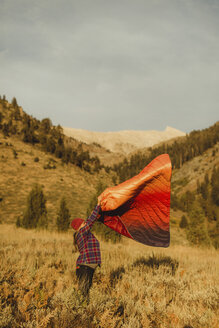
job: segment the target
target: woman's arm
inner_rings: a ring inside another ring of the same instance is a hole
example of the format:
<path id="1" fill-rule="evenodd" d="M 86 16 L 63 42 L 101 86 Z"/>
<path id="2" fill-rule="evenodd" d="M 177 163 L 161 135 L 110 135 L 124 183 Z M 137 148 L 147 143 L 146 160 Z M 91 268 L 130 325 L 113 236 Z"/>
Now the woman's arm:
<path id="1" fill-rule="evenodd" d="M 92 213 L 88 219 L 86 221 L 84 226 L 79 230 L 81 233 L 85 233 L 89 231 L 96 220 L 98 219 L 98 215 L 101 209 L 100 205 L 96 205 Z"/>

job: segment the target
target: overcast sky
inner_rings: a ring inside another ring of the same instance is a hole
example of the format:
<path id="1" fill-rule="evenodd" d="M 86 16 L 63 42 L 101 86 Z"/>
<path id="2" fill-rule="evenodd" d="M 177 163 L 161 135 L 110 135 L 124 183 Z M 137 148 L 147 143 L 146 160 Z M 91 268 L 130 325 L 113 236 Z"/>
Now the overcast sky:
<path id="1" fill-rule="evenodd" d="M 15 96 L 26 112 L 39 119 L 49 117 L 54 124 L 70 127 L 98 131 L 139 130 L 162 130 L 169 126 L 187 132 L 208 127 L 219 120 L 219 0 L 67 0 L 0 0 L 0 95 L 5 94 L 9 101 Z"/>

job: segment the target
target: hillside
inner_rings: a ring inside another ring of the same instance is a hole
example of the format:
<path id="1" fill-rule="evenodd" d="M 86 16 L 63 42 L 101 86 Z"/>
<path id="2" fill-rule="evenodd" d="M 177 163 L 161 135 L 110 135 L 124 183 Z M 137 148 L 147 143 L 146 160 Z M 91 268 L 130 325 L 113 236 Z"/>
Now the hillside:
<path id="1" fill-rule="evenodd" d="M 198 210 L 197 219 L 203 216 L 201 230 L 215 247 L 219 247 L 217 232 L 219 228 L 219 164 L 219 123 L 201 131 L 193 131 L 185 137 L 179 137 L 160 144 L 131 153 L 125 158 L 119 154 L 113 153 L 97 144 L 85 144 L 64 135 L 61 126 L 55 127 L 48 118 L 40 121 L 26 114 L 15 102 L 11 104 L 5 100 L 0 100 L 0 170 L 1 174 L 0 197 L 0 222 L 5 223 L 15 223 L 18 217 L 22 217 L 25 209 L 28 194 L 36 183 L 43 186 L 43 191 L 46 196 L 49 222 L 49 228 L 54 227 L 61 198 L 65 197 L 72 217 L 79 216 L 85 217 L 91 200 L 95 202 L 94 196 L 97 192 L 97 188 L 100 182 L 106 186 L 111 186 L 128 179 L 137 174 L 155 157 L 163 153 L 169 153 L 173 168 L 172 182 L 171 213 L 170 219 L 172 232 L 180 244 L 187 244 L 186 238 L 188 231 L 179 228 L 183 216 L 187 216 L 187 224 L 190 229 L 193 212 Z M 102 152 L 103 162 L 107 161 L 107 167 L 102 164 L 97 154 Z M 108 155 L 115 158 L 111 162 L 106 160 Z"/>
<path id="2" fill-rule="evenodd" d="M 65 163 L 70 162 L 91 172 L 93 168 L 96 171 L 100 169 L 102 164 L 108 166 L 114 164 L 125 157 L 121 155 L 115 154 L 96 143 L 92 143 L 91 146 L 79 141 L 74 138 L 65 136 L 62 128 L 60 125 L 54 126 L 49 118 L 42 119 L 41 121 L 27 114 L 22 107 L 17 104 L 16 98 L 13 98 L 11 103 L 4 97 L 0 98 L 0 129 L 5 137 L 11 136 L 15 136 L 19 139 L 25 142 L 36 146 L 38 145 L 40 149 L 52 153 L 58 158 L 62 158 Z"/>
<path id="3" fill-rule="evenodd" d="M 95 151 L 109 154 L 109 152 L 98 146 L 94 145 L 90 147 L 71 138 L 65 137 L 60 126 L 53 126 L 51 121 L 47 118 L 40 121 L 27 114 L 17 103 L 15 97 L 10 104 L 5 98 L 0 99 L 0 170 L 1 174 L 0 195 L 0 222 L 15 223 L 18 217 L 23 215 L 24 210 L 26 206 L 27 198 L 30 191 L 36 183 L 43 186 L 43 190 L 47 200 L 48 216 L 50 222 L 49 227 L 54 226 L 59 206 L 59 202 L 63 196 L 65 197 L 72 216 L 85 216 L 89 202 L 95 192 L 99 180 L 103 181 L 107 184 L 112 184 L 112 174 L 107 174 L 104 167 L 95 153 Z M 88 151 L 91 150 L 93 157 Z"/>
<path id="4" fill-rule="evenodd" d="M 197 196 L 197 183 L 199 182 L 200 184 L 204 182 L 206 175 L 210 178 L 215 167 L 219 168 L 219 142 L 213 147 L 206 151 L 203 156 L 198 156 L 190 161 L 185 163 L 180 169 L 173 170 L 171 182 L 172 202 L 174 202 L 174 195 L 177 195 L 179 197 L 184 195 L 188 192 L 190 192 Z M 177 210 L 175 214 L 179 221 L 179 219 L 183 212 Z M 172 211 L 174 212 L 173 206 Z"/>
<path id="5" fill-rule="evenodd" d="M 197 181 L 203 182 L 206 174 L 210 177 L 212 174 L 214 167 L 219 167 L 219 142 L 215 146 L 207 150 L 202 156 L 198 156 L 187 162 L 179 169 L 174 170 L 174 173 L 172 179 L 172 190 L 177 193 L 182 194 L 188 191 L 196 192 L 197 186 Z"/>
<path id="6" fill-rule="evenodd" d="M 173 128 L 168 127 L 163 131 L 153 131 L 155 130 L 147 131 L 131 131 L 105 132 L 97 132 L 84 130 L 80 129 L 76 129 L 64 127 L 63 130 L 65 135 L 72 137 L 80 141 L 84 142 L 88 144 L 97 143 L 104 147 L 112 152 L 121 153 L 126 155 L 138 149 L 146 147 L 150 147 L 161 142 L 167 141 L 167 140 L 181 136 L 185 136 L 185 133 Z"/>
<path id="7" fill-rule="evenodd" d="M 1 174 L 0 195 L 0 223 L 15 224 L 18 217 L 22 217 L 26 207 L 27 199 L 28 195 L 36 182 L 43 186 L 43 191 L 46 197 L 49 222 L 49 229 L 54 228 L 60 201 L 63 196 L 66 198 L 67 206 L 70 210 L 71 218 L 78 217 L 86 217 L 86 212 L 90 201 L 96 192 L 96 188 L 99 182 L 101 182 L 109 186 L 114 185 L 114 181 L 115 173 L 107 174 L 104 169 L 95 174 L 91 174 L 72 164 L 64 164 L 61 159 L 57 159 L 54 155 L 48 154 L 42 151 L 36 146 L 25 143 L 14 136 L 5 138 L 0 131 L 0 170 Z M 181 212 L 177 212 L 171 211 L 171 216 L 172 228 L 174 229 L 173 240 L 178 244 L 186 244 L 184 232 L 178 229 Z"/>
<path id="8" fill-rule="evenodd" d="M 47 199 L 48 215 L 52 226 L 56 218 L 60 200 L 63 195 L 66 199 L 72 217 L 80 216 L 84 217 L 86 214 L 86 209 L 98 183 L 99 180 L 104 181 L 109 184 L 112 183 L 110 176 L 103 170 L 93 174 L 85 171 L 74 165 L 64 163 L 53 155 L 45 153 L 35 146 L 27 144 L 21 141 L 14 136 L 5 138 L 0 132 L 0 170 L 1 174 L 0 195 L 0 218 L 2 222 L 15 223 L 18 216 L 22 215 L 26 205 L 27 196 L 35 183 L 45 186 L 43 189 Z"/>

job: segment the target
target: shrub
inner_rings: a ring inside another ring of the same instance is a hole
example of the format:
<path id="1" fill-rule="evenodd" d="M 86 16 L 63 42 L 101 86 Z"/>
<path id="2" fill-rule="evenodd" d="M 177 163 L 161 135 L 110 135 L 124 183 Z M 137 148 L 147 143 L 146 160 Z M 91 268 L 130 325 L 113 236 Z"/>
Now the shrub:
<path id="1" fill-rule="evenodd" d="M 120 280 L 121 280 L 124 273 L 125 273 L 125 269 L 124 266 L 121 266 L 116 269 L 111 271 L 110 274 L 110 283 L 111 287 L 115 287 L 116 283 Z"/>
<path id="2" fill-rule="evenodd" d="M 172 275 L 175 275 L 176 270 L 178 269 L 179 263 L 178 261 L 168 256 L 160 256 L 158 255 L 156 256 L 152 255 L 154 256 L 150 256 L 147 258 L 143 257 L 143 256 L 134 261 L 133 266 L 136 267 L 147 267 L 155 269 L 157 269 L 161 266 L 169 267 L 171 270 Z"/>

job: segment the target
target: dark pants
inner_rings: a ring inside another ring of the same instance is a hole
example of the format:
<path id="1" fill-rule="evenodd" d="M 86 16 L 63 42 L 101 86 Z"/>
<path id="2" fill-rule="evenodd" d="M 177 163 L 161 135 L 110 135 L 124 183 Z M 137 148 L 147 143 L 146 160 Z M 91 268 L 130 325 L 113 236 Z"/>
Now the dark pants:
<path id="1" fill-rule="evenodd" d="M 92 285 L 93 275 L 95 270 L 92 268 L 85 265 L 80 265 L 78 269 L 78 266 L 76 270 L 76 275 L 78 279 L 78 283 L 79 289 L 85 298 L 89 296 L 89 291 Z"/>

